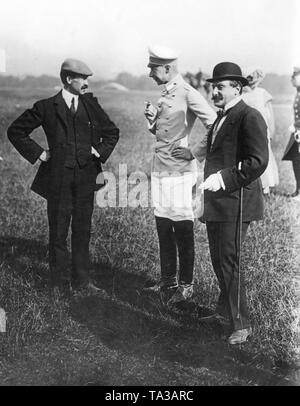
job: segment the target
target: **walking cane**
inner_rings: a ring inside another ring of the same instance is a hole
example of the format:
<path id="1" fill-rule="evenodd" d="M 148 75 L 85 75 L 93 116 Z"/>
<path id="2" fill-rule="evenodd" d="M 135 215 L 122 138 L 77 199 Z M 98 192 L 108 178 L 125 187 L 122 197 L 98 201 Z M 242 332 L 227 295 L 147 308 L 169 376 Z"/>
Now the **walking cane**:
<path id="1" fill-rule="evenodd" d="M 241 274 L 241 259 L 242 237 L 242 229 L 243 207 L 243 187 L 241 187 L 239 193 L 239 204 L 238 225 L 238 232 L 237 247 L 238 269 L 238 285 L 237 310 L 238 308 L 237 315 L 237 319 L 240 319 L 240 296 Z M 241 162 L 239 162 L 238 166 L 238 170 L 241 170 Z"/>

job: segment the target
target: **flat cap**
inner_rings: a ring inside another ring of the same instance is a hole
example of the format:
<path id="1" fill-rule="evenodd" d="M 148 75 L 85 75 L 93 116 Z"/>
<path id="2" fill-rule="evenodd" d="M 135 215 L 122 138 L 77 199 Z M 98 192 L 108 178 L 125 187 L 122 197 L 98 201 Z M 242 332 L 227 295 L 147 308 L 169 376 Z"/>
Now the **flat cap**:
<path id="1" fill-rule="evenodd" d="M 83 75 L 88 76 L 89 76 L 93 75 L 93 73 L 90 69 L 85 63 L 81 61 L 76 59 L 68 58 L 62 63 L 61 67 L 61 71 L 67 71 Z"/>
<path id="2" fill-rule="evenodd" d="M 178 59 L 178 54 L 173 50 L 169 48 L 161 46 L 153 46 L 148 48 L 149 56 L 149 60 L 148 67 L 165 65 L 174 61 Z"/>

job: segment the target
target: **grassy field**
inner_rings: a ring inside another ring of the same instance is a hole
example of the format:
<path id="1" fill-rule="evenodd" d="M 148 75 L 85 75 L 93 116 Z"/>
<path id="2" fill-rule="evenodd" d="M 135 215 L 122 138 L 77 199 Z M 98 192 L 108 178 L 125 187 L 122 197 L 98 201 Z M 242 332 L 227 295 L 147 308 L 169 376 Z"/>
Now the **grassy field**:
<path id="1" fill-rule="evenodd" d="M 296 283 L 297 267 L 297 225 L 299 221 L 299 207 L 283 194 L 294 190 L 294 181 L 290 163 L 280 161 L 287 139 L 286 129 L 292 119 L 291 104 L 283 103 L 278 96 L 274 107 L 276 122 L 276 134 L 273 140 L 273 147 L 280 171 L 280 184 L 273 195 L 266 199 L 266 216 L 263 222 L 252 224 L 244 245 L 242 265 L 245 272 L 254 336 L 247 344 L 237 348 L 230 348 L 225 340 L 227 331 L 217 326 L 206 326 L 198 322 L 198 317 L 203 308 L 213 308 L 218 294 L 217 283 L 211 267 L 205 225 L 195 221 L 196 253 L 195 273 L 196 289 L 195 306 L 176 312 L 162 308 L 157 297 L 143 297 L 138 290 L 148 281 L 159 277 L 159 252 L 152 208 L 95 208 L 91 244 L 94 279 L 103 290 L 103 295 L 52 302 L 48 294 L 47 238 L 48 232 L 45 202 L 29 190 L 36 169 L 20 157 L 7 140 L 5 132 L 10 122 L 36 100 L 53 93 L 43 90 L 30 92 L 3 90 L 0 95 L 0 166 L 0 306 L 7 311 L 7 333 L 0 335 L 0 384 L 85 385 L 272 385 L 280 382 L 286 372 L 278 367 L 294 362 L 297 343 L 296 329 L 297 317 L 295 310 L 299 303 L 299 294 Z M 120 141 L 104 169 L 118 174 L 119 164 L 127 164 L 128 174 L 138 170 L 149 174 L 154 140 L 148 133 L 143 115 L 144 100 L 157 100 L 157 94 L 131 93 L 105 93 L 100 95 L 100 102 L 121 130 Z M 34 137 L 45 145 L 42 131 L 37 130 Z M 193 142 L 203 129 L 199 123 L 193 133 Z"/>

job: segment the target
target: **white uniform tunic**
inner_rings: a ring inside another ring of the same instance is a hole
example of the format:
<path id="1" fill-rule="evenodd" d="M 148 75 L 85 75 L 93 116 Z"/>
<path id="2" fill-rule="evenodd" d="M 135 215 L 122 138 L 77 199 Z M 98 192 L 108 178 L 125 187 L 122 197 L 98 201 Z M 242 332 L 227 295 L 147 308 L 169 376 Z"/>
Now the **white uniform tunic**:
<path id="1" fill-rule="evenodd" d="M 197 179 L 197 164 L 195 160 L 189 161 L 172 157 L 171 154 L 174 148 L 181 146 L 188 147 L 188 139 L 197 116 L 208 129 L 216 119 L 216 114 L 202 95 L 183 80 L 182 76 L 178 74 L 173 80 L 166 84 L 157 105 L 158 113 L 154 122 L 149 129 L 156 137 L 155 151 L 152 164 L 151 184 L 152 188 L 152 201 L 154 208 L 154 214 L 159 217 L 165 217 L 175 221 L 186 220 L 194 220 L 192 202 L 192 188 Z M 199 143 L 196 151 L 193 151 L 194 155 L 201 159 L 205 159 L 207 138 L 199 136 Z"/>

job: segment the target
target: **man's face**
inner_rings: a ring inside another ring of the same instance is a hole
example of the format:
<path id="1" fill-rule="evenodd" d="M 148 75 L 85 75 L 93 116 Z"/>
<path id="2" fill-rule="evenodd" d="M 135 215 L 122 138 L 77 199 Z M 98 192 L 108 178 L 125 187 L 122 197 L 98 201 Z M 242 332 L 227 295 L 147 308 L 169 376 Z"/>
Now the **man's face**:
<path id="1" fill-rule="evenodd" d="M 159 85 L 161 85 L 166 83 L 169 81 L 168 78 L 168 73 L 166 67 L 167 66 L 156 66 L 154 65 L 150 67 L 150 71 L 149 76 L 150 77 Z"/>
<path id="2" fill-rule="evenodd" d="M 300 73 L 296 74 L 294 74 L 291 79 L 292 85 L 297 88 L 299 88 L 300 86 Z"/>
<path id="3" fill-rule="evenodd" d="M 77 95 L 83 95 L 86 91 L 88 88 L 88 76 L 78 74 L 76 77 L 72 77 L 68 76 L 66 80 L 67 82 L 67 90 L 69 90 L 72 94 Z"/>
<path id="4" fill-rule="evenodd" d="M 225 81 L 214 82 L 212 86 L 213 88 L 212 96 L 212 100 L 214 101 L 215 106 L 219 107 L 220 108 L 224 108 L 226 104 L 232 100 L 239 95 L 239 89 L 231 86 L 230 81 L 228 80 L 223 80 Z"/>

